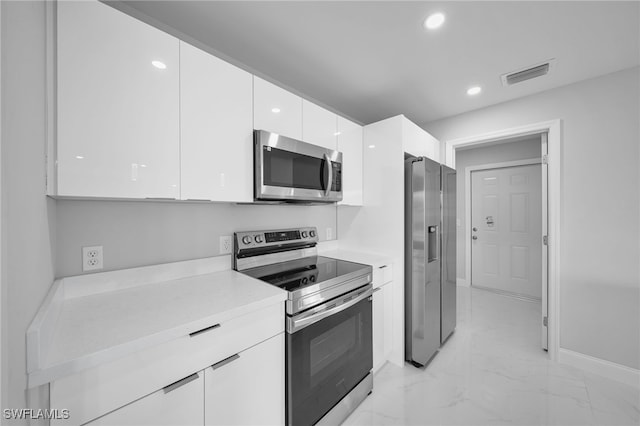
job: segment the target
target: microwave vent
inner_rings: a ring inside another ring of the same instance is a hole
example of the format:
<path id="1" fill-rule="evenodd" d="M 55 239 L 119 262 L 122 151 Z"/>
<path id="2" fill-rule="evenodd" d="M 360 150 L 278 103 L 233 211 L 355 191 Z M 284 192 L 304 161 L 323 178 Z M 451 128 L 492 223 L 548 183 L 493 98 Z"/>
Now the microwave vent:
<path id="1" fill-rule="evenodd" d="M 509 86 L 546 75 L 550 72 L 553 67 L 555 60 L 554 59 L 541 63 L 513 72 L 501 75 L 503 86 Z"/>

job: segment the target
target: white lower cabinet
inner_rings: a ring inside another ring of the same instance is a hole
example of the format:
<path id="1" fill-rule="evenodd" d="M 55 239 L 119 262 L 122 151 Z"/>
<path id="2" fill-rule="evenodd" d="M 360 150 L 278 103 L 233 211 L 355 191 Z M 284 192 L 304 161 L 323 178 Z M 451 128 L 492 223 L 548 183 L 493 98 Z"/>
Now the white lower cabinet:
<path id="1" fill-rule="evenodd" d="M 70 415 L 68 419 L 53 419 L 50 426 L 109 425 L 199 425 L 277 424 L 283 425 L 285 409 L 284 302 L 279 302 L 248 313 L 224 319 L 167 342 L 152 346 L 55 380 L 49 386 L 50 408 L 67 409 Z"/>
<path id="2" fill-rule="evenodd" d="M 384 364 L 388 359 L 392 350 L 392 292 L 393 282 L 388 282 L 374 289 L 373 296 L 373 373 L 377 372 Z"/>
<path id="3" fill-rule="evenodd" d="M 92 426 L 135 425 L 163 426 L 178 425 L 202 425 L 204 421 L 204 412 L 202 408 L 202 403 L 204 396 L 204 379 L 202 371 L 185 378 L 177 382 L 88 423 Z"/>
<path id="4" fill-rule="evenodd" d="M 285 425 L 285 389 L 284 332 L 242 351 L 223 359 L 206 368 L 98 418 L 86 424 L 93 426 L 110 426 L 145 425 L 169 426 L 218 425 L 222 426 L 241 425 Z"/>
<path id="5" fill-rule="evenodd" d="M 283 425 L 285 421 L 284 356 L 284 334 L 282 333 L 261 343 L 222 361 L 204 370 L 205 425 Z"/>

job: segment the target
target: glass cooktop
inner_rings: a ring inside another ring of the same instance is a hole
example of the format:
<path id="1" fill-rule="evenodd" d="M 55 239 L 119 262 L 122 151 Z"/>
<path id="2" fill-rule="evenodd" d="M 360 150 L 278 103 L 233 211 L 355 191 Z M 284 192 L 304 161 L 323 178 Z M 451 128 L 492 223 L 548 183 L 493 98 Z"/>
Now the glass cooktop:
<path id="1" fill-rule="evenodd" d="M 254 268 L 243 271 L 245 274 L 277 286 L 288 291 L 295 291 L 303 288 L 339 278 L 362 270 L 362 273 L 366 273 L 369 267 L 366 265 L 320 256 L 311 257 Z"/>

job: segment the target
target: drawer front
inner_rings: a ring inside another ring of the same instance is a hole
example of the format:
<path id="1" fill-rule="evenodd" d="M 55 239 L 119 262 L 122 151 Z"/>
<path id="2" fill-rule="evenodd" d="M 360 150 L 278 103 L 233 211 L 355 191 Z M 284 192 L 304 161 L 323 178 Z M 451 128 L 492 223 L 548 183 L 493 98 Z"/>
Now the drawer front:
<path id="1" fill-rule="evenodd" d="M 285 421 L 285 380 L 284 333 L 281 334 L 248 349 L 220 363 L 204 370 L 205 382 L 205 425 L 224 425 L 228 426 L 239 425 L 283 425 Z"/>
<path id="2" fill-rule="evenodd" d="M 284 301 L 248 314 L 228 320 L 217 326 L 158 345 L 61 379 L 51 383 L 50 390 L 50 408 L 67 408 L 70 413 L 70 419 L 62 421 L 52 421 L 52 425 L 63 424 L 81 424 L 94 419 L 157 390 L 284 331 Z"/>
<path id="3" fill-rule="evenodd" d="M 393 268 L 391 263 L 373 268 L 373 287 L 375 288 L 385 284 L 393 280 Z"/>
<path id="4" fill-rule="evenodd" d="M 204 379 L 202 371 L 196 375 L 186 378 L 183 384 L 177 383 L 177 387 L 161 389 L 132 403 L 109 413 L 89 423 L 90 426 L 123 426 L 127 425 L 136 426 L 183 426 L 203 425 L 204 421 L 203 403 L 204 399 Z"/>

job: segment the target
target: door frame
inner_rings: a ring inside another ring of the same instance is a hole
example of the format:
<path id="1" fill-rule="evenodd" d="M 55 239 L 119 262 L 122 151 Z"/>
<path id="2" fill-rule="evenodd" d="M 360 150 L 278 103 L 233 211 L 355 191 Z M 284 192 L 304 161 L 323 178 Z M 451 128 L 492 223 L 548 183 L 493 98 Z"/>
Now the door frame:
<path id="1" fill-rule="evenodd" d="M 471 260 L 471 253 L 472 247 L 471 242 L 471 202 L 472 197 L 471 184 L 471 173 L 475 171 L 514 167 L 539 164 L 542 162 L 541 158 L 534 158 L 532 159 L 526 159 L 503 162 L 469 166 L 465 168 L 465 225 L 466 229 L 465 238 L 465 274 L 467 286 L 471 286 L 472 277 L 471 270 L 472 263 Z M 543 217 L 545 214 L 544 207 L 543 209 Z"/>
<path id="2" fill-rule="evenodd" d="M 557 362 L 558 356 L 560 333 L 560 317 L 559 313 L 560 293 L 559 289 L 560 265 L 559 258 L 561 247 L 561 232 L 560 221 L 562 209 L 561 184 L 562 156 L 561 150 L 562 134 L 562 123 L 559 119 L 535 123 L 444 141 L 445 164 L 455 169 L 455 161 L 456 149 L 473 146 L 477 147 L 488 144 L 504 143 L 516 137 L 547 133 L 547 146 L 548 188 L 547 195 L 548 217 L 548 347 L 549 358 Z"/>

